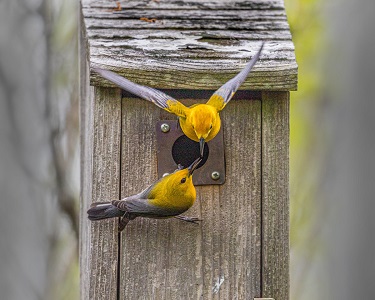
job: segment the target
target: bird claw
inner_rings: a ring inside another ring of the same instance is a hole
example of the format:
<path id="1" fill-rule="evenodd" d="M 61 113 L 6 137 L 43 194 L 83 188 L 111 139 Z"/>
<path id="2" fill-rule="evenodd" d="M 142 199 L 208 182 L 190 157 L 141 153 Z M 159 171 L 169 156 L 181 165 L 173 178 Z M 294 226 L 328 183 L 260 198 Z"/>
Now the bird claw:
<path id="1" fill-rule="evenodd" d="M 173 218 L 179 219 L 179 220 L 191 223 L 198 225 L 199 225 L 199 222 L 203 220 L 196 217 L 191 217 L 179 215 L 180 216 L 176 216 Z"/>

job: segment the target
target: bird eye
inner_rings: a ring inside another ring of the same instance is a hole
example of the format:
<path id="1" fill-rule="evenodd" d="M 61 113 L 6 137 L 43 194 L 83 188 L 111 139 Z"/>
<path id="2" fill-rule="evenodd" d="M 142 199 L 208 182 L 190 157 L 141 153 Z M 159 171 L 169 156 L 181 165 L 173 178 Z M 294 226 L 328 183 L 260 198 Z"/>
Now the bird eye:
<path id="1" fill-rule="evenodd" d="M 186 178 L 182 178 L 181 181 L 181 183 L 185 183 L 186 182 Z"/>

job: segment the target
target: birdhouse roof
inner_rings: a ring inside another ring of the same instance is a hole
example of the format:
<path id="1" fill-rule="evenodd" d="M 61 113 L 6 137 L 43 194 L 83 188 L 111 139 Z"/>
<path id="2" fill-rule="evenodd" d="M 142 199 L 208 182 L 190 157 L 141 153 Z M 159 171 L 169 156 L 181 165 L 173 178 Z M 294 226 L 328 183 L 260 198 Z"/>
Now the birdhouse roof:
<path id="1" fill-rule="evenodd" d="M 223 1 L 163 0 L 130 0 L 117 2 L 105 0 L 82 0 L 82 31 L 84 39 L 88 48 L 90 66 L 103 68 L 114 71 L 137 83 L 158 88 L 173 89 L 195 89 L 214 90 L 238 73 L 258 50 L 264 40 L 265 44 L 260 59 L 254 67 L 246 81 L 242 84 L 241 89 L 290 91 L 297 89 L 297 66 L 292 39 L 283 2 L 282 0 Z M 90 80 L 92 85 L 111 86 L 108 82 L 92 71 Z"/>

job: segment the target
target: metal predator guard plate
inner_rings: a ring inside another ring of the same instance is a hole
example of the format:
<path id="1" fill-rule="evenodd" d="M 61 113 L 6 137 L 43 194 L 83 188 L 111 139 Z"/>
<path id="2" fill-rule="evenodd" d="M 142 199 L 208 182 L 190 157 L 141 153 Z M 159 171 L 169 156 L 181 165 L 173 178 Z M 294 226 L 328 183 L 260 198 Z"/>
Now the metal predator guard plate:
<path id="1" fill-rule="evenodd" d="M 157 156 L 158 178 L 162 177 L 165 173 L 170 173 L 177 169 L 178 163 L 184 167 L 189 166 L 195 159 L 199 157 L 199 143 L 191 140 L 184 135 L 179 125 L 177 120 L 162 120 L 157 122 L 156 127 L 157 151 Z M 225 181 L 225 161 L 224 154 L 223 131 L 221 129 L 215 138 L 205 144 L 203 159 L 198 168 L 194 173 L 193 178 L 194 185 L 222 185 Z"/>

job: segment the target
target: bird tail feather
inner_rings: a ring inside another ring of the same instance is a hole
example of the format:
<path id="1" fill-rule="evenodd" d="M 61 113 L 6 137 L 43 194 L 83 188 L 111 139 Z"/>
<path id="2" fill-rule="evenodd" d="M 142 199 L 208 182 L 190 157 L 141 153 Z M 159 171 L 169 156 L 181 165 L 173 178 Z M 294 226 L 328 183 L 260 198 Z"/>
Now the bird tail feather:
<path id="1" fill-rule="evenodd" d="M 119 210 L 119 209 L 111 204 L 111 202 L 96 202 L 98 203 L 93 203 L 88 211 L 87 210 L 88 215 L 88 219 L 92 221 L 100 220 L 110 218 L 119 217 L 124 215 L 124 211 Z"/>

